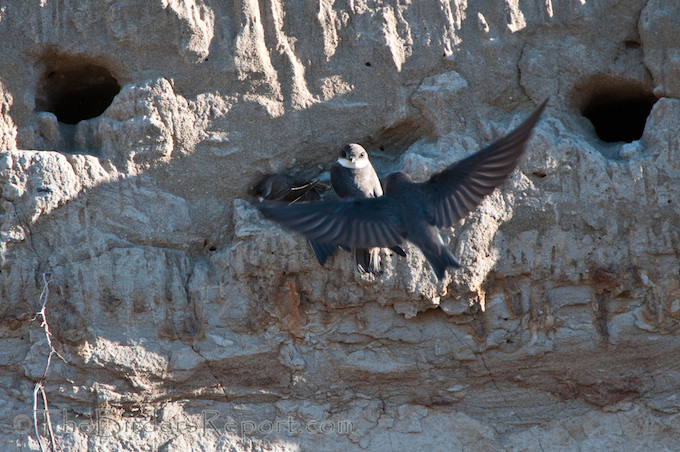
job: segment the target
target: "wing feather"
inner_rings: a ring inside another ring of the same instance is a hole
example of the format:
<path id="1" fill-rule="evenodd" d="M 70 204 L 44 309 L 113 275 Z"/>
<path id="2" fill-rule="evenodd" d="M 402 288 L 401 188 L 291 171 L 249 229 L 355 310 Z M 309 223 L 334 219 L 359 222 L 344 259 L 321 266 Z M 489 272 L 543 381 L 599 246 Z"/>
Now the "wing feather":
<path id="1" fill-rule="evenodd" d="M 281 203 L 266 201 L 257 204 L 258 209 L 268 218 L 277 222 L 288 229 L 303 235 L 308 239 L 320 243 L 342 246 L 370 248 L 377 247 L 391 247 L 405 242 L 406 232 L 405 226 L 393 204 L 393 200 L 386 196 L 378 198 L 352 199 L 343 199 L 331 201 L 320 201 L 285 205 Z"/>
<path id="2" fill-rule="evenodd" d="M 418 197 L 429 223 L 440 228 L 451 227 L 479 205 L 485 196 L 489 195 L 494 189 L 503 183 L 516 167 L 534 128 L 547 104 L 547 100 L 534 111 L 532 115 L 513 131 L 481 151 L 450 166 L 423 183 L 415 184 L 412 191 L 414 196 Z"/>

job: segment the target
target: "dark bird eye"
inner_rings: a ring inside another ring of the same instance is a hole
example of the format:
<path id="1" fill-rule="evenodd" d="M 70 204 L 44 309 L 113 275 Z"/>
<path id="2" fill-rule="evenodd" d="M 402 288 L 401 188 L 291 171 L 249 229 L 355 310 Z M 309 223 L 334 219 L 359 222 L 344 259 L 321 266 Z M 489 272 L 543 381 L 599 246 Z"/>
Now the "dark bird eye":
<path id="1" fill-rule="evenodd" d="M 365 155 L 366 154 L 362 152 L 361 155 L 361 157 L 364 157 Z"/>

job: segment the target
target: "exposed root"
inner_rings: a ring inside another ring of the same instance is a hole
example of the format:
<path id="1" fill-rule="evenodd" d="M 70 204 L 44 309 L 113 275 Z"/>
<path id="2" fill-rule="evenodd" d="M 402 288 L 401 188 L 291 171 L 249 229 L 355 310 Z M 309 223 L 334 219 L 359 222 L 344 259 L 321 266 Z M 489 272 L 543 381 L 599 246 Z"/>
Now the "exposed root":
<path id="1" fill-rule="evenodd" d="M 49 445 L 51 451 L 58 451 L 50 417 L 46 393 L 44 387 L 53 356 L 56 355 L 65 362 L 67 362 L 63 357 L 54 347 L 51 340 L 51 334 L 46 316 L 46 307 L 50 292 L 50 284 L 54 285 L 60 290 L 57 282 L 53 278 L 51 273 L 43 273 L 44 286 L 40 296 L 41 310 L 30 320 L 35 321 L 39 315 L 42 319 L 41 326 L 45 333 L 48 345 L 50 349 L 45 369 L 41 378 L 35 385 L 33 393 L 33 417 L 36 436 L 41 452 L 46 452 L 46 447 L 43 443 L 39 432 L 37 416 L 38 410 L 38 394 L 40 393 L 43 403 L 43 412 L 45 417 L 45 421 L 49 434 Z"/>

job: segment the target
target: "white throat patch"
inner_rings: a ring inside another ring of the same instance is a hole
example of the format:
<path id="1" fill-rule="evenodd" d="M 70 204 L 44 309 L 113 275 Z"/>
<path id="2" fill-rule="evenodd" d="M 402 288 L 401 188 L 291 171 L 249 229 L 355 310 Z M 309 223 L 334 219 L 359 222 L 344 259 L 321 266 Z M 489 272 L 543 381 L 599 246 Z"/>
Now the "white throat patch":
<path id="1" fill-rule="evenodd" d="M 346 168 L 353 169 L 359 169 L 364 168 L 369 165 L 369 160 L 367 159 L 363 159 L 356 162 L 352 162 L 348 159 L 340 157 L 337 161 L 340 165 Z"/>

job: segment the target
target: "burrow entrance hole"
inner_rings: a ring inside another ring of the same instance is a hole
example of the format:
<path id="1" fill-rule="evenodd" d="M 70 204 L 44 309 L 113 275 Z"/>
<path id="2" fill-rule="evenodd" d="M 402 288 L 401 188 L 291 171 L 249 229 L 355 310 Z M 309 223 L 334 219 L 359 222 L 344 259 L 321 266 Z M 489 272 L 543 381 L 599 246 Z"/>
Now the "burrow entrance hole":
<path id="1" fill-rule="evenodd" d="M 623 87 L 593 94 L 582 110 L 582 115 L 591 121 L 600 140 L 608 143 L 621 142 L 631 142 L 641 138 L 649 115 L 653 106 L 658 99 L 651 92 L 638 88 Z"/>
<path id="2" fill-rule="evenodd" d="M 47 65 L 36 94 L 36 110 L 54 113 L 59 122 L 64 124 L 73 125 L 81 121 L 99 116 L 106 110 L 120 90 L 120 85 L 108 69 L 85 59 L 66 56 L 48 58 Z"/>

